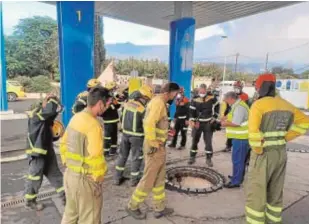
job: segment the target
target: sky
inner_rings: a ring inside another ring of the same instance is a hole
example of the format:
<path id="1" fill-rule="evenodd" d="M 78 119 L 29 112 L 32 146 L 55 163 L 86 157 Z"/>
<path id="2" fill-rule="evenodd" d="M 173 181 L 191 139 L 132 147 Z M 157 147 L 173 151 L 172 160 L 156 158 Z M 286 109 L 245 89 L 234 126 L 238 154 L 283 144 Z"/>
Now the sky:
<path id="1" fill-rule="evenodd" d="M 270 60 L 284 60 L 291 63 L 296 61 L 305 65 L 309 64 L 309 44 L 302 45 L 309 42 L 309 2 L 305 2 L 298 4 L 267 12 L 203 28 L 196 30 L 195 39 L 197 41 L 215 36 L 227 35 L 228 38 L 219 42 L 216 55 L 226 55 L 239 53 L 248 57 L 256 58 L 256 60 L 264 60 L 266 54 L 268 51 Z M 169 41 L 169 32 L 122 21 L 104 17 L 104 34 L 105 44 L 130 42 L 137 45 L 167 45 Z M 17 24 L 19 19 L 37 15 L 44 16 L 49 16 L 56 19 L 56 8 L 55 6 L 39 2 L 3 2 L 3 14 L 4 32 L 8 35 L 13 32 L 13 27 Z M 292 50 L 277 52 L 291 48 Z M 294 48 L 301 45 L 302 47 Z"/>

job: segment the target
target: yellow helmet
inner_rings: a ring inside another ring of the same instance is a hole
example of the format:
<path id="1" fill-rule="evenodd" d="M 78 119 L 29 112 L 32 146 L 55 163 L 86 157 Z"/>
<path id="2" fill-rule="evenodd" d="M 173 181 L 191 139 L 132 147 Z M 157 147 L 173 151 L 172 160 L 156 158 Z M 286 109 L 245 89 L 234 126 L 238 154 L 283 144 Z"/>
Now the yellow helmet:
<path id="1" fill-rule="evenodd" d="M 52 127 L 53 141 L 57 141 L 59 138 L 63 136 L 65 130 L 64 125 L 60 122 L 61 121 L 55 120 L 53 125 Z"/>
<path id="2" fill-rule="evenodd" d="M 101 84 L 99 80 L 97 79 L 90 79 L 87 83 L 87 88 L 92 88 Z"/>
<path id="3" fill-rule="evenodd" d="M 105 88 L 109 90 L 111 90 L 115 88 L 117 84 L 115 83 L 117 82 L 112 81 L 107 83 L 106 82 Z"/>
<path id="4" fill-rule="evenodd" d="M 153 97 L 153 90 L 151 86 L 147 85 L 143 85 L 138 91 L 144 96 L 150 99 Z"/>

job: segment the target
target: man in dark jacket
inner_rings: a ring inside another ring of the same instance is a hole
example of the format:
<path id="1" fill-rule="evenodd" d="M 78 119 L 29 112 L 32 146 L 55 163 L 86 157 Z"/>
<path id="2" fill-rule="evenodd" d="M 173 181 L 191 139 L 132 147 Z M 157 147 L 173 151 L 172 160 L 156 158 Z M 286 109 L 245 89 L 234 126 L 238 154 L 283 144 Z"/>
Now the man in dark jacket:
<path id="1" fill-rule="evenodd" d="M 122 130 L 123 134 L 121 139 L 120 152 L 116 162 L 115 185 L 120 185 L 124 180 L 123 176 L 123 172 L 125 169 L 125 165 L 128 158 L 131 150 L 132 150 L 131 177 L 131 186 L 136 186 L 138 183 L 141 176 L 141 169 L 143 158 L 143 150 L 142 152 L 144 138 L 143 121 L 145 113 L 145 108 L 148 101 L 152 98 L 153 94 L 152 88 L 147 85 L 143 85 L 139 90 L 132 93 L 131 95 L 132 99 L 128 102 L 124 104 L 121 120 L 122 126 Z"/>
<path id="2" fill-rule="evenodd" d="M 29 164 L 29 169 L 25 186 L 25 201 L 26 199 L 25 208 L 33 210 L 41 210 L 44 208 L 43 204 L 38 204 L 36 200 L 43 180 L 43 175 L 45 175 L 62 199 L 62 202 L 65 203 L 65 195 L 63 185 L 63 176 L 58 166 L 56 156 L 53 147 L 53 137 L 52 128 L 54 121 L 62 109 L 58 99 L 53 95 L 49 94 L 41 105 L 35 107 L 28 115 L 29 116 L 28 123 L 28 140 L 29 148 L 26 152 L 28 156 Z"/>
<path id="3" fill-rule="evenodd" d="M 186 144 L 187 131 L 189 116 L 189 108 L 190 104 L 189 99 L 184 96 L 184 88 L 182 87 L 176 98 L 176 111 L 174 116 L 175 132 L 172 142 L 172 143 L 168 146 L 172 148 L 176 147 L 178 135 L 180 131 L 182 137 L 180 146 L 178 149 L 180 150 L 184 148 Z"/>
<path id="4" fill-rule="evenodd" d="M 77 113 L 81 111 L 87 107 L 87 101 L 88 93 L 90 89 L 101 85 L 100 81 L 97 79 L 90 79 L 87 83 L 87 91 L 84 91 L 78 94 L 72 108 L 72 112 L 73 114 Z"/>
<path id="5" fill-rule="evenodd" d="M 212 139 L 214 130 L 213 128 L 213 124 L 219 115 L 219 103 L 216 98 L 212 95 L 207 94 L 207 87 L 205 84 L 201 84 L 199 91 L 199 96 L 191 101 L 190 110 L 189 109 L 190 117 L 190 126 L 193 130 L 193 138 L 192 145 L 190 153 L 190 159 L 188 163 L 191 164 L 195 163 L 195 159 L 198 149 L 198 143 L 200 139 L 202 133 L 203 133 L 205 146 L 206 156 L 206 163 L 209 167 L 213 167 L 212 158 L 213 152 L 212 143 Z"/>
<path id="6" fill-rule="evenodd" d="M 119 94 L 116 92 L 117 86 L 118 85 L 114 82 L 110 82 L 105 85 L 105 88 L 109 90 L 114 96 L 113 100 L 110 106 L 104 113 L 102 116 L 104 125 L 104 155 L 107 157 L 116 155 L 117 151 L 118 141 L 118 131 L 119 115 L 118 110 L 121 106 L 121 105 L 115 97 Z"/>

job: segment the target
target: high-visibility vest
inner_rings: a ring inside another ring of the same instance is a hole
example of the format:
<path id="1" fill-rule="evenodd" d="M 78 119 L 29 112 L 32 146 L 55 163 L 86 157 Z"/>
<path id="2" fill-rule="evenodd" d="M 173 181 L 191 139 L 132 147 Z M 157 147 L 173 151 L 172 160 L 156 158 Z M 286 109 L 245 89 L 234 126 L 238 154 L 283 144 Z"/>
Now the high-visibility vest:
<path id="1" fill-rule="evenodd" d="M 122 130 L 124 134 L 140 137 L 144 136 L 143 124 L 143 120 L 145 111 L 145 106 L 140 103 L 140 102 L 133 100 L 130 101 L 124 104 L 124 107 L 122 117 Z"/>
<path id="2" fill-rule="evenodd" d="M 226 130 L 227 138 L 236 139 L 248 139 L 248 119 L 240 124 L 240 126 L 236 127 L 227 127 Z M 228 121 L 232 122 L 232 119 L 234 114 L 235 108 L 240 106 L 244 107 L 247 111 L 249 114 L 249 108 L 245 102 L 243 101 L 238 101 L 234 106 L 233 104 L 231 111 L 228 113 L 227 118 Z"/>

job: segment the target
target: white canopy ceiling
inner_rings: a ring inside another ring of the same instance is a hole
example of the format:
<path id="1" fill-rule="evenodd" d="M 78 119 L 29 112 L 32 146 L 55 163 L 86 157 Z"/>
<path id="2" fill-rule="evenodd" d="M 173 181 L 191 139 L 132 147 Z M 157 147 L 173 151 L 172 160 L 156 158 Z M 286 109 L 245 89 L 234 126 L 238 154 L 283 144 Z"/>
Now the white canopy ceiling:
<path id="1" fill-rule="evenodd" d="M 95 10 L 98 14 L 143 25 L 157 28 L 165 30 L 168 30 L 170 22 L 174 20 L 175 5 L 173 1 L 148 1 L 150 2 L 143 1 L 130 1 L 126 2 L 122 1 L 102 1 L 95 3 Z M 275 9 L 297 3 L 298 2 L 278 1 L 219 1 L 215 2 L 211 1 L 194 1 L 192 7 L 194 16 L 196 20 L 196 29 L 212 25 L 259 13 Z"/>
<path id="2" fill-rule="evenodd" d="M 175 1 L 95 1 L 95 12 L 100 15 L 122 20 L 148 26 L 165 30 L 169 30 L 169 23 L 175 19 Z M 193 15 L 196 20 L 196 29 L 232 20 L 239 18 L 256 14 L 298 3 L 301 2 L 289 1 L 215 1 L 194 1 L 192 7 Z M 56 4 L 56 2 L 45 2 L 51 4 Z"/>

